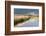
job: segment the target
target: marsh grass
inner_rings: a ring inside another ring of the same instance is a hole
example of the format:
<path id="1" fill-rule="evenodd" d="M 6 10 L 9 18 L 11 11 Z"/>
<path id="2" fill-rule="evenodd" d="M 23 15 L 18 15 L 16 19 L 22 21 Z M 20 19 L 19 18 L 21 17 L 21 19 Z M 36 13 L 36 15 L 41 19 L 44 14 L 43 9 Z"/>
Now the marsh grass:
<path id="1" fill-rule="evenodd" d="M 21 23 L 30 19 L 30 17 L 28 18 L 24 18 L 18 19 L 14 19 L 14 25 L 18 25 L 16 24 Z"/>

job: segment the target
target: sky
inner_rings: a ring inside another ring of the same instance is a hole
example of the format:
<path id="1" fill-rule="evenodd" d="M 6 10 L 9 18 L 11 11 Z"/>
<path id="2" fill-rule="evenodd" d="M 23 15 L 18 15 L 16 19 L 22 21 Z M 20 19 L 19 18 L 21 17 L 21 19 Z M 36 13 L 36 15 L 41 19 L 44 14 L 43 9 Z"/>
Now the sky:
<path id="1" fill-rule="evenodd" d="M 16 14 L 27 15 L 37 14 L 38 16 L 39 12 L 39 9 L 26 9 L 18 8 L 14 8 L 14 14 Z"/>

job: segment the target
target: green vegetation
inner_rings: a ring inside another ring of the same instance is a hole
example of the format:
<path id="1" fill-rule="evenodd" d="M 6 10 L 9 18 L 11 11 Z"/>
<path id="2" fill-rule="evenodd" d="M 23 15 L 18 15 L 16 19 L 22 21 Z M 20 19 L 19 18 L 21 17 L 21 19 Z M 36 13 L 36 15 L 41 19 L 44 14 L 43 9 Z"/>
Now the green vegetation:
<path id="1" fill-rule="evenodd" d="M 24 18 L 18 19 L 14 19 L 14 25 L 18 25 L 16 24 L 21 23 L 30 19 L 30 17 L 28 18 Z"/>

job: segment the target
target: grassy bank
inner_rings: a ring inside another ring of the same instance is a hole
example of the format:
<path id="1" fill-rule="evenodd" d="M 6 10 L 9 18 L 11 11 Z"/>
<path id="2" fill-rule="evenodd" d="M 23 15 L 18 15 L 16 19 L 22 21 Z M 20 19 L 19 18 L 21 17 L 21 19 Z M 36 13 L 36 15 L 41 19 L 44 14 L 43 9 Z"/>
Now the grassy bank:
<path id="1" fill-rule="evenodd" d="M 21 23 L 30 19 L 30 17 L 28 18 L 24 18 L 18 19 L 14 19 L 14 25 L 18 25 L 16 24 Z"/>
<path id="2" fill-rule="evenodd" d="M 28 16 L 28 18 L 26 17 L 22 18 L 16 17 L 18 18 L 14 18 L 14 25 L 18 25 L 16 24 L 21 23 L 30 19 L 32 19 L 36 18 L 36 19 L 40 17 L 38 16 Z"/>

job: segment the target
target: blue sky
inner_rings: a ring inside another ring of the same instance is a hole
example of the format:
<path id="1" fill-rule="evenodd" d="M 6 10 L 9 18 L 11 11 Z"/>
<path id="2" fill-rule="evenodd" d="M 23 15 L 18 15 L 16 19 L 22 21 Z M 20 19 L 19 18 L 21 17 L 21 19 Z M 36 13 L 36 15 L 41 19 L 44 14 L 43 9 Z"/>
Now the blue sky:
<path id="1" fill-rule="evenodd" d="M 26 14 L 24 15 L 34 13 L 35 14 L 39 14 L 39 9 L 26 9 L 18 8 L 14 8 L 14 14 L 23 14 L 21 15 Z"/>

